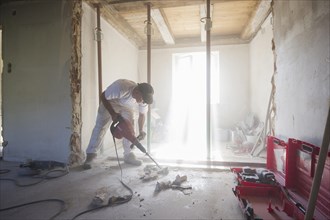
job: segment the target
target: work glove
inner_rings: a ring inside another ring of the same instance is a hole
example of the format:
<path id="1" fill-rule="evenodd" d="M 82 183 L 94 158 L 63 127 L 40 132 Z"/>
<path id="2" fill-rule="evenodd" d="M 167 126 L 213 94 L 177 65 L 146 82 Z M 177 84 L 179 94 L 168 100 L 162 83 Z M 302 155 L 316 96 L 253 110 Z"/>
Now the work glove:
<path id="1" fill-rule="evenodd" d="M 139 135 L 137 137 L 138 140 L 143 140 L 145 138 L 146 134 L 146 132 L 142 131 L 140 131 Z"/>
<path id="2" fill-rule="evenodd" d="M 140 131 L 140 134 L 136 137 L 138 140 L 139 141 L 144 139 L 146 135 L 147 134 L 143 131 Z M 146 153 L 146 151 L 142 145 L 138 142 L 138 146 L 137 147 L 144 153 Z M 130 146 L 131 150 L 132 149 L 134 148 L 134 144 L 132 143 Z"/>
<path id="3" fill-rule="evenodd" d="M 118 113 L 114 113 L 116 114 L 111 115 L 112 119 L 112 121 L 116 123 L 116 122 L 121 121 L 123 117 Z"/>

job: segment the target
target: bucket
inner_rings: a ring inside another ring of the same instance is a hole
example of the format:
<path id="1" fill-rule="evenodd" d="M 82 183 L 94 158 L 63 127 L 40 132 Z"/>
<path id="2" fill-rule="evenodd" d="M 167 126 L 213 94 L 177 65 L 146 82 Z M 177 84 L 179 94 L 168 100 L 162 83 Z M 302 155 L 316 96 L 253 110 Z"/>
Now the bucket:
<path id="1" fill-rule="evenodd" d="M 218 141 L 222 142 L 226 142 L 229 141 L 229 130 L 227 129 L 218 128 L 217 130 L 216 128 L 216 132 L 215 136 L 216 136 Z"/>
<path id="2" fill-rule="evenodd" d="M 258 136 L 248 135 L 246 135 L 247 142 L 255 143 L 257 140 Z"/>

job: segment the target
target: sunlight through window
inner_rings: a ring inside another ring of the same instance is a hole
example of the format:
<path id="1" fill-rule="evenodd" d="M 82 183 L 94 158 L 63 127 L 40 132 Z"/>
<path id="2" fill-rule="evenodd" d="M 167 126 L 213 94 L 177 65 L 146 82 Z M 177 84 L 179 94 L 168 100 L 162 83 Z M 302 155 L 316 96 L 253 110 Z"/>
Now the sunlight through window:
<path id="1" fill-rule="evenodd" d="M 172 97 L 170 118 L 169 139 L 167 151 L 160 154 L 167 159 L 198 160 L 205 160 L 207 152 L 206 121 L 206 91 L 210 88 L 206 88 L 206 57 L 205 52 L 197 52 L 193 53 L 185 53 L 173 54 Z M 211 104 L 219 103 L 219 53 L 217 52 L 212 53 L 211 68 Z M 169 148 L 174 150 L 175 151 L 169 150 Z"/>

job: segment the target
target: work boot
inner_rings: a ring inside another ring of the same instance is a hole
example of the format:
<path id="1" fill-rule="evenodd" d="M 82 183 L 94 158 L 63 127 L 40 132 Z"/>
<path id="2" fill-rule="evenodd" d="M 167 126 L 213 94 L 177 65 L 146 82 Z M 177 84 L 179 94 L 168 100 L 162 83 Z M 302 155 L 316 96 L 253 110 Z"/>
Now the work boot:
<path id="1" fill-rule="evenodd" d="M 134 154 L 132 153 L 134 152 L 130 152 L 129 154 L 124 155 L 124 162 L 128 164 L 132 164 L 133 165 L 138 166 L 142 165 L 142 161 L 141 160 L 137 160 Z"/>
<path id="2" fill-rule="evenodd" d="M 83 165 L 83 168 L 86 169 L 90 169 L 92 168 L 91 164 L 93 161 L 97 156 L 97 154 L 95 153 L 87 153 L 86 159 Z"/>

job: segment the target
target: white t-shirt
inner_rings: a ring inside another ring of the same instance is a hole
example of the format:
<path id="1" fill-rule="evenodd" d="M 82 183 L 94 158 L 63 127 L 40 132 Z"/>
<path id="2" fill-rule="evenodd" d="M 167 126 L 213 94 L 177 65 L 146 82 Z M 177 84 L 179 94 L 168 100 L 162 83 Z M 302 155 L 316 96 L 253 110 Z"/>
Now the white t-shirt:
<path id="1" fill-rule="evenodd" d="M 123 79 L 119 79 L 114 82 L 109 86 L 106 88 L 105 93 L 105 98 L 110 101 L 110 102 L 128 109 L 130 109 L 133 111 L 138 110 L 139 112 L 140 113 L 145 114 L 148 110 L 148 105 L 144 103 L 138 103 L 135 101 L 137 100 L 132 97 L 132 93 L 133 89 L 138 85 L 134 82 L 129 80 Z"/>

